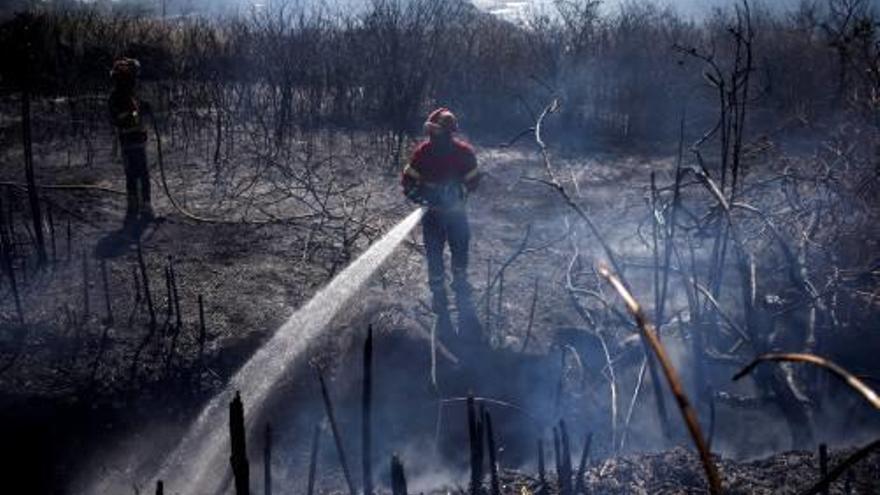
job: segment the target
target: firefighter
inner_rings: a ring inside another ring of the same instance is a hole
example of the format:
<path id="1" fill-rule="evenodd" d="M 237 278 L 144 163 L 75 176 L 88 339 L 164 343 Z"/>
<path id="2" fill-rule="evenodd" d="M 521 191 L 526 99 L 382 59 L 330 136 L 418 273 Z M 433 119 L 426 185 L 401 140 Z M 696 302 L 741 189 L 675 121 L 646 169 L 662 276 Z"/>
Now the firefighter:
<path id="1" fill-rule="evenodd" d="M 405 195 L 412 201 L 426 206 L 427 210 L 422 220 L 423 236 L 427 261 L 429 286 L 432 293 L 432 309 L 438 317 L 441 328 L 451 328 L 446 287 L 446 274 L 444 260 L 445 246 L 449 245 L 451 256 L 452 288 L 458 313 L 459 331 L 471 338 L 479 338 L 481 331 L 472 300 L 472 290 L 467 277 L 470 231 L 466 208 L 466 197 L 477 187 L 480 177 L 473 148 L 462 139 L 456 136 L 458 125 L 455 115 L 447 108 L 440 108 L 430 113 L 424 125 L 428 138 L 417 146 L 402 174 L 402 184 Z"/>
<path id="2" fill-rule="evenodd" d="M 146 154 L 147 132 L 144 123 L 144 117 L 149 111 L 148 105 L 137 97 L 135 92 L 140 65 L 137 60 L 123 57 L 115 60 L 110 73 L 114 86 L 109 98 L 109 108 L 111 121 L 116 131 L 122 153 L 126 182 L 127 208 L 123 227 L 127 230 L 135 228 L 139 222 L 148 222 L 155 218 L 151 203 L 150 180 Z"/>

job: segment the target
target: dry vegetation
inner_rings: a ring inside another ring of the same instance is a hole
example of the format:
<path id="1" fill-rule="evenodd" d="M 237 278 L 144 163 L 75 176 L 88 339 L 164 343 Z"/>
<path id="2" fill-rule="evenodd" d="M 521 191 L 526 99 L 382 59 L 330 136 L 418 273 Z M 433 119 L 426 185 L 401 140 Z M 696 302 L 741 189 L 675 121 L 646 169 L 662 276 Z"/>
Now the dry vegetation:
<path id="1" fill-rule="evenodd" d="M 653 355 L 631 337 L 657 334 L 687 356 L 683 387 L 711 445 L 716 427 L 716 410 L 769 411 L 784 418 L 792 449 L 809 449 L 824 439 L 821 422 L 835 415 L 876 429 L 877 413 L 847 395 L 815 369 L 775 363 L 756 368 L 749 386 L 731 386 L 727 379 L 759 355 L 779 351 L 823 356 L 852 371 L 867 389 L 875 384 L 880 267 L 880 26 L 867 0 L 809 2 L 784 15 L 739 2 L 699 23 L 646 3 L 632 2 L 610 17 L 599 15 L 599 1 L 557 0 L 554 12 L 533 14 L 519 26 L 488 15 L 459 0 L 372 0 L 363 12 L 344 14 L 290 3 L 238 17 L 161 19 L 80 8 L 35 10 L 5 17 L 0 25 L 0 262 L 0 393 L 9 428 L 38 408 L 80 424 L 92 404 L 112 419 L 136 394 L 165 388 L 197 402 L 224 380 L 284 315 L 274 313 L 299 303 L 380 235 L 402 211 L 393 183 L 426 110 L 440 104 L 457 109 L 471 138 L 492 152 L 496 199 L 507 194 L 498 181 L 547 186 L 563 200 L 567 213 L 533 197 L 512 201 L 507 224 L 536 226 L 475 250 L 496 262 L 478 289 L 485 324 L 496 347 L 508 347 L 509 337 L 524 351 L 562 353 L 562 375 L 581 374 L 575 394 L 604 394 L 596 442 L 607 456 L 627 451 L 633 418 L 643 413 L 659 423 L 666 446 L 683 439 Z M 117 153 L 106 117 L 107 67 L 121 54 L 142 60 L 142 91 L 156 115 L 150 150 L 168 219 L 138 245 L 118 247 L 110 231 L 119 219 Z M 540 151 L 520 177 L 504 171 L 504 151 L 525 149 L 527 138 L 500 145 L 525 129 Z M 605 260 L 623 288 L 639 300 L 636 327 L 592 260 Z M 595 343 L 601 362 L 589 362 L 576 344 L 552 344 L 555 329 L 575 326 L 581 338 Z M 420 276 L 412 259 L 382 280 L 402 291 Z M 418 327 L 413 301 L 389 306 L 395 325 Z M 69 471 L 27 467 L 30 476 L 50 473 L 46 485 L 68 482 Z M 586 152 L 615 157 L 615 167 L 598 170 L 582 159 Z M 49 443 L 35 420 L 13 439 Z M 547 285 L 536 316 L 537 274 L 557 273 Z M 47 462 L 36 453 L 13 465 Z M 538 260 L 531 270 L 516 262 L 521 257 Z M 727 466 L 720 477 L 727 486 L 735 486 Z M 94 427 L 70 426 L 91 435 Z"/>

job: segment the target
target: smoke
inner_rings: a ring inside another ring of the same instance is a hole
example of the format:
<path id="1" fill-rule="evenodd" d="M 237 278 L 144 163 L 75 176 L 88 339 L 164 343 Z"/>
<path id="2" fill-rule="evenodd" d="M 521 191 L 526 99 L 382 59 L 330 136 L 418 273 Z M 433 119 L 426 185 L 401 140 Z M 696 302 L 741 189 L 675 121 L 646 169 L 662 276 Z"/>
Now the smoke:
<path id="1" fill-rule="evenodd" d="M 194 493 L 215 493 L 224 479 L 229 440 L 226 435 L 226 406 L 235 391 L 243 391 L 247 407 L 247 414 L 252 424 L 277 383 L 293 365 L 298 363 L 310 343 L 323 332 L 332 319 L 360 289 L 420 220 L 423 210 L 418 208 L 400 222 L 320 291 L 304 306 L 293 314 L 268 342 L 255 353 L 230 380 L 229 384 L 208 403 L 190 428 L 183 436 L 178 446 L 167 457 L 155 479 L 165 480 L 169 486 L 187 486 Z M 94 493 L 106 492 L 106 481 L 100 480 Z"/>
<path id="2" fill-rule="evenodd" d="M 466 444 L 461 397 L 470 391 L 493 401 L 482 401 L 491 410 L 504 454 L 501 461 L 509 468 L 533 461 L 536 438 L 547 437 L 548 429 L 559 416 L 569 418 L 572 437 L 579 440 L 587 430 L 596 432 L 596 445 L 606 449 L 622 433 L 612 431 L 610 398 L 607 392 L 608 376 L 600 343 L 584 323 L 559 318 L 540 325 L 542 333 L 570 329 L 570 336 L 559 336 L 547 356 L 523 355 L 508 347 L 444 376 L 442 397 L 427 389 L 424 343 L 379 341 L 398 353 L 382 352 L 378 382 L 376 428 L 383 436 L 377 444 L 376 470 L 385 470 L 388 452 L 400 451 L 415 485 L 427 486 L 462 483 L 462 449 Z M 275 392 L 277 379 L 290 370 L 291 363 L 333 314 L 333 305 L 343 304 L 347 298 L 328 289 L 325 300 L 319 297 L 277 332 L 280 337 L 299 341 L 270 342 L 211 404 L 167 462 L 162 475 L 173 486 L 188 486 L 195 490 L 220 484 L 225 477 L 224 408 L 232 390 L 241 387 L 251 423 L 259 421 L 263 399 Z M 507 255 L 507 244 L 496 241 L 506 236 L 517 237 L 524 223 L 533 221 L 563 232 L 560 210 L 544 210 L 518 195 L 516 202 L 508 200 L 520 177 L 504 177 L 511 189 L 491 191 L 495 210 L 503 209 L 508 221 L 516 223 L 506 231 L 490 230 L 490 224 L 504 221 L 485 214 L 476 251 L 482 256 Z M 641 200 L 620 192 L 621 187 L 591 187 L 581 200 L 607 213 L 599 222 L 621 254 L 639 263 L 648 257 L 635 235 L 640 226 L 620 216 L 620 210 Z M 312 398 L 303 402 L 294 401 L 271 409 L 280 419 L 278 430 L 285 448 L 282 465 L 304 465 L 301 454 L 308 432 L 320 414 L 320 404 Z M 719 431 L 716 453 L 762 452 L 788 445 L 778 440 L 781 422 L 768 422 L 766 412 L 740 416 L 736 421 L 722 410 L 717 423 L 740 430 L 743 424 L 762 426 L 750 431 L 751 440 L 741 443 L 736 435 Z M 614 363 L 619 393 L 617 426 L 623 421 L 641 356 L 637 341 L 615 338 Z M 628 449 L 659 448 L 665 444 L 653 411 L 653 397 L 646 391 L 638 403 L 629 437 Z M 357 413 L 357 372 L 333 382 L 344 430 L 354 437 Z M 550 267 L 568 266 L 568 244 L 561 244 L 562 257 L 522 268 L 507 281 L 508 300 L 518 304 L 526 291 L 516 286 L 517 278 L 529 281 Z M 634 183 L 620 171 L 645 178 L 653 164 L 613 163 L 619 170 L 591 169 L 593 182 L 583 186 Z M 677 335 L 665 341 L 686 383 L 691 384 L 697 374 L 690 362 L 687 335 Z M 322 466 L 335 466 L 334 446 L 324 432 Z M 660 127 L 657 109 L 641 107 L 632 114 L 652 117 L 652 127 Z M 560 168 L 573 176 L 588 167 L 582 161 L 573 161 Z M 587 266 L 597 253 L 588 251 L 592 240 L 579 242 Z M 604 73 L 617 74 L 637 63 L 626 59 Z M 637 293 L 643 295 L 652 293 L 646 277 L 641 277 Z M 672 401 L 667 399 L 669 422 L 679 425 Z M 569 308 L 565 293 L 556 293 L 555 306 Z M 354 353 L 341 356 L 346 370 L 357 360 Z M 730 377 L 719 369 L 712 382 L 721 383 Z M 675 4 L 682 9 L 697 8 L 696 2 Z M 433 443 L 434 431 L 441 431 L 442 445 Z M 311 310 L 323 311 L 320 318 L 305 317 Z M 588 66 L 583 74 L 604 72 Z M 575 353 L 563 351 L 565 345 L 575 348 Z M 608 2 L 604 8 L 611 9 L 620 4 Z M 171 439 L 161 435 L 171 451 Z M 523 3 L 506 2 L 503 6 L 512 7 Z M 605 328 L 622 326 L 616 321 Z M 260 472 L 257 460 L 253 472 Z M 591 87 L 585 83 L 571 87 Z M 520 207 L 518 216 L 510 213 Z M 346 271 L 340 278 L 352 276 Z M 194 474 L 182 472 L 191 468 Z"/>

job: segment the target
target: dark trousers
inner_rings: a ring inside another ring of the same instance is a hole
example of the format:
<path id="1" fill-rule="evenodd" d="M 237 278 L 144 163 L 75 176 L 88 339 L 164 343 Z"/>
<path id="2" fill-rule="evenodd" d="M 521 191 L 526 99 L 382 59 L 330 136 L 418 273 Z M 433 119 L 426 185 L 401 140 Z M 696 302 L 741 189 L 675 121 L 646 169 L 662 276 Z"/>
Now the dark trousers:
<path id="1" fill-rule="evenodd" d="M 126 179 L 127 207 L 126 217 L 129 218 L 137 215 L 142 207 L 151 203 L 151 187 L 146 155 L 146 151 L 144 146 L 128 146 L 122 148 L 122 153 Z"/>
<path id="2" fill-rule="evenodd" d="M 450 248 L 453 279 L 452 287 L 456 293 L 469 292 L 470 288 L 467 278 L 468 255 L 470 235 L 470 230 L 467 216 L 464 210 L 444 211 L 431 208 L 422 219 L 423 237 L 425 245 L 429 280 L 429 285 L 436 298 L 442 293 L 445 300 L 445 279 L 444 252 L 447 242 Z"/>

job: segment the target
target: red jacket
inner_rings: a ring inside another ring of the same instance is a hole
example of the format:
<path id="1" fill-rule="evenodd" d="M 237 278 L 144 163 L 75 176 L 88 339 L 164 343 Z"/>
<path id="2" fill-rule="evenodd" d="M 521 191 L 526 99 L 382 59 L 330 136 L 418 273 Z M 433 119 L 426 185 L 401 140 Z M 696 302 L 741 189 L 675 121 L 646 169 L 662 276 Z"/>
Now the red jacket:
<path id="1" fill-rule="evenodd" d="M 453 139 L 451 149 L 442 151 L 437 149 L 437 145 L 427 140 L 419 144 L 414 151 L 409 163 L 403 170 L 401 181 L 405 192 L 409 191 L 412 187 L 424 185 L 441 185 L 451 183 L 460 183 L 465 185 L 469 191 L 475 189 L 479 179 L 476 156 L 472 147 L 461 139 Z"/>

